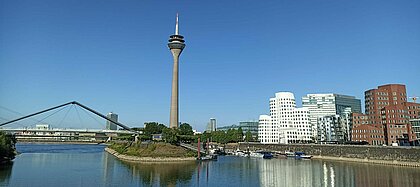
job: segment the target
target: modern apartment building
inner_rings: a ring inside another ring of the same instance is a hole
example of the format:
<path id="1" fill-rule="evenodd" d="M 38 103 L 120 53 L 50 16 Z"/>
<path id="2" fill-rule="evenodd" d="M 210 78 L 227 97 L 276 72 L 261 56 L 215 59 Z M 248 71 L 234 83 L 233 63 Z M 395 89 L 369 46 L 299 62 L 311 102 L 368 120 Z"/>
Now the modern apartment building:
<path id="1" fill-rule="evenodd" d="M 321 117 L 336 115 L 343 115 L 343 117 L 351 113 L 361 113 L 361 101 L 353 96 L 342 95 L 338 94 L 330 93 L 324 94 L 308 94 L 302 98 L 302 106 L 309 109 L 310 121 L 312 128 L 313 133 L 315 137 L 318 137 L 318 130 L 326 130 L 318 128 L 318 119 Z"/>
<path id="2" fill-rule="evenodd" d="M 367 125 L 368 123 L 368 116 L 362 113 L 351 113 L 352 127 L 353 128 L 355 128 L 361 125 Z"/>
<path id="3" fill-rule="evenodd" d="M 415 119 L 420 110 L 420 105 L 416 103 L 407 102 L 406 86 L 401 84 L 389 84 L 378 86 L 378 88 L 365 91 L 365 111 L 369 125 L 383 130 L 384 143 L 390 145 L 393 143 L 398 143 L 402 141 L 411 142 L 416 139 L 416 135 L 413 131 L 409 122 L 410 119 Z M 367 134 L 362 137 L 367 137 L 371 135 Z M 367 127 L 358 127 L 366 129 Z M 359 131 L 363 129 L 355 129 Z"/>
<path id="4" fill-rule="evenodd" d="M 349 141 L 350 141 L 351 133 L 351 124 L 350 113 L 343 113 L 342 115 L 338 115 L 338 114 L 320 117 L 318 118 L 317 122 L 318 128 L 317 139 L 318 143 L 343 143 Z"/>
<path id="5" fill-rule="evenodd" d="M 383 126 L 381 114 L 381 110 L 386 107 L 390 107 L 394 106 L 399 108 L 401 110 L 405 107 L 403 103 L 407 102 L 406 89 L 405 85 L 397 84 L 389 84 L 380 86 L 376 89 L 372 89 L 365 91 L 365 114 L 368 115 L 369 124 L 383 129 Z M 398 120 L 402 123 L 403 118 L 399 117 L 396 119 L 391 120 Z M 398 116 L 402 115 L 402 111 L 399 111 Z"/>
<path id="6" fill-rule="evenodd" d="M 408 117 L 410 120 L 413 119 L 420 119 L 420 103 L 408 102 L 406 104 L 408 113 Z"/>
<path id="7" fill-rule="evenodd" d="M 107 120 L 106 123 L 106 129 L 109 130 L 116 130 L 118 129 L 116 124 L 115 123 L 111 123 L 111 122 Z M 107 118 L 108 118 L 115 122 L 118 122 L 118 115 L 114 113 L 111 112 L 107 114 Z"/>
<path id="8" fill-rule="evenodd" d="M 274 98 L 270 98 L 269 102 L 270 110 L 270 115 L 261 115 L 259 119 L 258 134 L 258 138 L 262 144 L 277 144 L 300 143 L 313 142 L 312 135 L 311 125 L 309 121 L 309 110 L 306 108 L 296 108 L 296 104 L 295 99 L 293 93 L 289 92 L 277 92 Z"/>
<path id="9" fill-rule="evenodd" d="M 409 122 L 409 118 L 414 119 L 418 113 L 416 109 L 418 105 L 414 103 L 407 102 L 406 85 L 398 84 L 388 84 L 386 85 L 378 86 L 378 88 L 365 91 L 365 112 L 368 117 L 369 126 L 370 125 L 383 129 L 384 135 L 385 143 L 389 145 L 403 141 L 412 142 L 410 141 L 416 140 L 416 135 L 413 131 Z"/>
<path id="10" fill-rule="evenodd" d="M 359 142 L 366 142 L 371 145 L 381 145 L 385 144 L 384 136 L 384 132 L 382 128 L 380 128 L 370 125 L 360 125 L 352 129 L 351 138 L 352 141 Z"/>

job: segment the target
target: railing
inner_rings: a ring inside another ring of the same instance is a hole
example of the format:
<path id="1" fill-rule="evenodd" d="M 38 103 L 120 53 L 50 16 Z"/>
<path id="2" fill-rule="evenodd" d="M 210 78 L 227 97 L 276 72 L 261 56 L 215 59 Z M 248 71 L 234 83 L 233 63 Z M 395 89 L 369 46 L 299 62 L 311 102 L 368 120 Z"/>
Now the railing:
<path id="1" fill-rule="evenodd" d="M 198 148 L 192 145 L 183 143 L 180 143 L 180 147 L 181 146 L 188 149 L 195 151 L 198 151 Z M 202 148 L 199 150 L 201 151 L 199 152 L 204 154 L 205 152 L 205 150 L 204 152 Z"/>

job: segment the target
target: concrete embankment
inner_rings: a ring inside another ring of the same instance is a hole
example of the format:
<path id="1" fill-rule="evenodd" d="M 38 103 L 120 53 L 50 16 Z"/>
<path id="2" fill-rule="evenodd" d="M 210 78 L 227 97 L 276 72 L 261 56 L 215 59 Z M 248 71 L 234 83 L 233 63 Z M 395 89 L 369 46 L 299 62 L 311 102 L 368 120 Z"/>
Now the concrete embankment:
<path id="1" fill-rule="evenodd" d="M 251 150 L 264 150 L 281 152 L 288 151 L 301 151 L 314 156 L 315 159 L 323 159 L 370 163 L 378 164 L 395 165 L 403 166 L 420 167 L 420 148 L 410 147 L 370 146 L 346 145 L 329 145 L 307 144 L 259 144 L 255 143 L 251 144 L 241 143 L 234 147 L 229 147 L 232 149 L 240 148 L 242 150 L 247 150 L 248 148 Z"/>
<path id="2" fill-rule="evenodd" d="M 142 157 L 132 156 L 121 154 L 114 150 L 110 148 L 106 147 L 105 150 L 107 152 L 122 160 L 132 162 L 174 162 L 194 161 L 196 161 L 196 158 L 194 157 L 181 157 L 179 158 L 173 157 L 167 158 L 169 157 Z"/>

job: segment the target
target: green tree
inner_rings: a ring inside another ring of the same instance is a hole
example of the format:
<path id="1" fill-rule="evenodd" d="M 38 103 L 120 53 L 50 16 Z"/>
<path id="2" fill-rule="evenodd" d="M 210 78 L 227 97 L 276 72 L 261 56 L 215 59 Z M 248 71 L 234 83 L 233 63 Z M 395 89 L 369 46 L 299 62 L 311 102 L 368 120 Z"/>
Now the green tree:
<path id="1" fill-rule="evenodd" d="M 208 140 L 206 139 L 211 139 L 212 138 L 212 134 L 208 133 L 209 132 L 204 132 L 204 133 L 200 135 L 201 142 L 205 142 Z"/>
<path id="2" fill-rule="evenodd" d="M 253 141 L 252 133 L 248 130 L 245 135 L 245 141 L 248 142 Z"/>
<path id="3" fill-rule="evenodd" d="M 194 134 L 191 126 L 187 123 L 182 123 L 179 128 L 180 134 L 181 135 L 192 135 Z"/>
<path id="4" fill-rule="evenodd" d="M 148 122 L 144 124 L 146 125 L 145 126 L 143 130 L 143 134 L 150 139 L 151 139 L 152 134 L 159 134 L 163 133 L 163 130 L 167 128 L 164 124 L 160 124 L 156 122 Z"/>
<path id="5" fill-rule="evenodd" d="M 15 148 L 16 140 L 15 136 L 11 134 L 7 134 L 4 132 L 0 131 L 0 162 L 1 162 L 5 160 L 11 160 L 15 158 L 16 152 Z"/>
<path id="6" fill-rule="evenodd" d="M 165 141 L 166 142 L 171 144 L 175 144 L 179 143 L 179 130 L 175 128 L 167 128 L 163 129 L 163 138 Z"/>
<path id="7" fill-rule="evenodd" d="M 236 139 L 237 142 L 239 142 L 243 141 L 243 137 L 244 137 L 243 131 L 241 127 L 240 126 L 237 130 Z"/>
<path id="8" fill-rule="evenodd" d="M 227 133 L 226 134 L 226 141 L 229 143 L 234 142 L 238 142 L 236 141 L 237 137 L 237 131 L 234 129 L 228 129 Z"/>

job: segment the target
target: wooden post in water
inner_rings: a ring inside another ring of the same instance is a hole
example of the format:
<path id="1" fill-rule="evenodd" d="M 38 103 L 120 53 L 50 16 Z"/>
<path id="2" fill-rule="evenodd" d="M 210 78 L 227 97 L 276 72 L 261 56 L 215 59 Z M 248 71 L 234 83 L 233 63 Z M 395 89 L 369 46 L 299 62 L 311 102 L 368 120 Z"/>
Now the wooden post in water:
<path id="1" fill-rule="evenodd" d="M 207 138 L 206 149 L 206 155 L 209 155 L 210 151 L 209 153 L 209 138 Z"/>
<path id="2" fill-rule="evenodd" d="M 200 137 L 198 137 L 198 149 L 197 147 L 198 151 L 198 159 L 202 158 L 199 156 L 201 156 L 200 153 L 200 146 L 201 148 L 200 143 Z"/>

